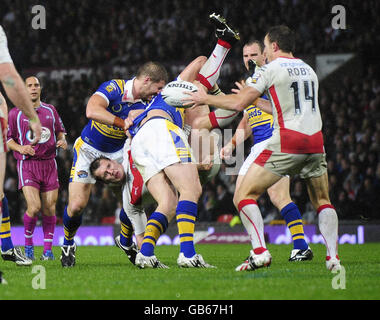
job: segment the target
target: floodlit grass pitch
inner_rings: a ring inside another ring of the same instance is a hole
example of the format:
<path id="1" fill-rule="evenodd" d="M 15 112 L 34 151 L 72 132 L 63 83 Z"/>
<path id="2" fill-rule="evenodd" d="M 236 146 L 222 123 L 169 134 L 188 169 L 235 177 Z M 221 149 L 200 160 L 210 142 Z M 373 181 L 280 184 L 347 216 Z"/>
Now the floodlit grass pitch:
<path id="1" fill-rule="evenodd" d="M 13 299 L 51 299 L 56 300 L 65 299 L 86 300 L 91 299 L 114 300 L 248 300 L 277 299 L 281 300 L 306 299 L 380 299 L 380 244 L 348 245 L 340 245 L 339 252 L 345 272 L 345 289 L 333 289 L 334 277 L 338 275 L 328 271 L 325 266 L 325 247 L 321 245 L 312 245 L 314 260 L 304 262 L 287 262 L 292 246 L 288 245 L 268 245 L 273 258 L 271 267 L 249 272 L 235 272 L 234 268 L 249 254 L 249 245 L 196 245 L 198 252 L 202 254 L 206 261 L 217 266 L 217 269 L 179 269 L 176 264 L 179 246 L 158 246 L 155 252 L 161 261 L 169 266 L 170 270 L 154 269 L 141 270 L 132 265 L 122 251 L 115 247 L 77 247 L 77 265 L 73 268 L 62 268 L 59 259 L 60 247 L 53 247 L 56 261 L 35 261 L 31 267 L 19 267 L 9 262 L 0 262 L 0 267 L 9 285 L 0 286 L 0 300 Z M 46 271 L 46 289 L 32 289 L 33 278 L 41 274 L 38 268 L 37 273 L 32 273 L 33 267 L 42 265 Z M 43 247 L 35 247 L 36 257 L 40 256 Z"/>

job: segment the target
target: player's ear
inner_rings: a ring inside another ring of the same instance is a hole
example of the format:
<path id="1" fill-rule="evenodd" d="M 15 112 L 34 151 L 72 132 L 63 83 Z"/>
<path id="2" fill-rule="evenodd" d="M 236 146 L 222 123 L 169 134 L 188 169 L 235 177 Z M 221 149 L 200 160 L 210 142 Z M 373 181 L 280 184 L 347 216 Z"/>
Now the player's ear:
<path id="1" fill-rule="evenodd" d="M 149 76 L 145 76 L 144 80 L 144 84 L 147 84 L 151 81 L 151 77 Z"/>
<path id="2" fill-rule="evenodd" d="M 275 42 L 271 43 L 271 45 L 274 53 L 275 52 L 276 52 L 280 50 L 279 46 L 278 46 L 277 42 Z"/>

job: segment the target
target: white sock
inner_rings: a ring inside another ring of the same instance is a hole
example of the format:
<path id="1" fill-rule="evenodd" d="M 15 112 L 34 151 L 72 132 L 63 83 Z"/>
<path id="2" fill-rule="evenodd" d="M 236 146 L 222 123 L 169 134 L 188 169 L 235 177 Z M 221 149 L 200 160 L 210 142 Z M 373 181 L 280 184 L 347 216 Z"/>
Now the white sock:
<path id="1" fill-rule="evenodd" d="M 229 44 L 223 41 L 219 40 L 212 53 L 206 62 L 202 67 L 198 75 L 198 80 L 209 90 L 214 86 L 219 77 L 221 67 L 227 55 L 230 50 Z"/>
<path id="2" fill-rule="evenodd" d="M 327 251 L 326 255 L 335 258 L 338 254 L 338 218 L 335 209 L 332 205 L 324 205 L 319 208 L 317 212 L 318 212 L 318 219 L 319 229 L 321 233 L 324 238 Z"/>
<path id="3" fill-rule="evenodd" d="M 239 211 L 242 222 L 250 238 L 254 251 L 258 254 L 262 252 L 262 248 L 266 248 L 265 240 L 264 235 L 264 224 L 261 213 L 256 201 L 251 199 L 242 200 L 239 204 Z"/>

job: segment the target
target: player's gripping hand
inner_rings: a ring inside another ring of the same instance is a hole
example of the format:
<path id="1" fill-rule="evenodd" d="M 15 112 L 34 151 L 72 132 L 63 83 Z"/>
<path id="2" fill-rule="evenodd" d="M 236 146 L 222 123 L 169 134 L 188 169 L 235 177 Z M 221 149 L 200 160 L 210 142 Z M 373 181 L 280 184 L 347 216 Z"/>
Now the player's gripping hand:
<path id="1" fill-rule="evenodd" d="M 235 84 L 237 88 L 235 88 L 231 89 L 232 92 L 236 94 L 237 94 L 246 86 L 244 82 L 245 81 L 240 81 L 242 82 L 235 82 Z"/>
<path id="2" fill-rule="evenodd" d="M 199 89 L 195 92 L 183 92 L 190 97 L 183 99 L 183 105 L 188 107 L 193 106 L 198 106 L 207 104 L 207 98 L 208 96 L 206 90 L 200 83 L 194 82 L 194 83 L 198 88 Z"/>
<path id="3" fill-rule="evenodd" d="M 230 142 L 224 146 L 220 151 L 220 157 L 223 161 L 224 160 L 231 158 L 233 151 L 235 148 L 234 144 Z"/>

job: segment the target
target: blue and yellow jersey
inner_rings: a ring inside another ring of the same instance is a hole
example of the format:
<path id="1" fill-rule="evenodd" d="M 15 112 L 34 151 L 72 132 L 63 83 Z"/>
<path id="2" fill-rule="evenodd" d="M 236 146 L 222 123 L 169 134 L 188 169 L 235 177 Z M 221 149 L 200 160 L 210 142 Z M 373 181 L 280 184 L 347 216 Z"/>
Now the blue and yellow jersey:
<path id="1" fill-rule="evenodd" d="M 149 111 L 153 110 L 157 110 L 157 109 L 165 111 L 170 117 L 173 123 L 180 128 L 183 129 L 184 123 L 185 108 L 176 108 L 169 105 L 163 100 L 161 93 L 154 98 L 142 114 L 137 117 L 134 121 L 134 125 L 130 127 L 129 131 L 133 137 L 138 131 L 141 122 L 146 116 Z"/>
<path id="2" fill-rule="evenodd" d="M 145 109 L 147 105 L 140 100 L 135 101 L 132 94 L 133 79 L 126 81 L 117 79 L 104 82 L 95 93 L 101 96 L 108 101 L 107 111 L 122 119 L 127 118 L 130 110 Z M 113 153 L 123 148 L 126 137 L 124 131 L 120 128 L 115 126 L 103 124 L 93 120 L 90 120 L 82 131 L 81 136 L 82 140 L 98 150 L 102 152 Z"/>
<path id="3" fill-rule="evenodd" d="M 272 136 L 273 128 L 273 115 L 266 113 L 256 106 L 254 105 L 250 105 L 244 110 L 248 115 L 248 122 L 252 130 L 253 140 L 254 138 L 254 144 L 258 143 L 267 139 Z M 267 99 L 266 96 L 262 96 L 263 99 Z"/>

